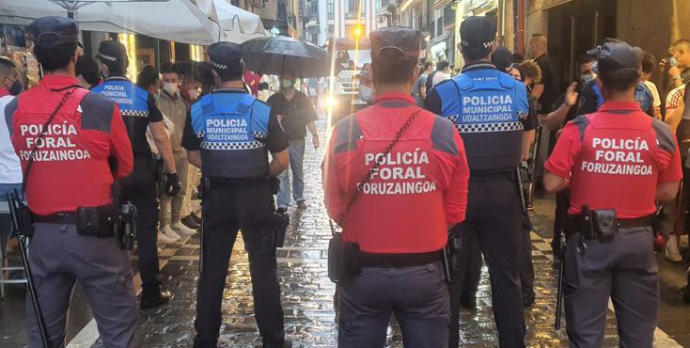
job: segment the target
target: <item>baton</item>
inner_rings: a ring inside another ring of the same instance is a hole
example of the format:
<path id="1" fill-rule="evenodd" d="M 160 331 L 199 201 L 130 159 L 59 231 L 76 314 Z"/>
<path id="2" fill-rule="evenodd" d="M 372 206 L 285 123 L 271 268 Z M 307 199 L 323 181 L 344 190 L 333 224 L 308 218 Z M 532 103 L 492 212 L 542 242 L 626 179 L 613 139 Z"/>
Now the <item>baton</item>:
<path id="1" fill-rule="evenodd" d="M 37 321 L 42 342 L 44 348 L 49 348 L 45 325 L 36 290 L 33 280 L 31 269 L 28 260 L 28 252 L 26 242 L 26 231 L 23 231 L 18 214 L 19 210 L 23 204 L 20 200 L 18 191 L 15 188 L 14 192 L 8 193 L 8 202 L 13 228 L 13 236 L 18 240 L 20 247 L 20 253 L 21 259 L 25 273 L 28 287 Z"/>

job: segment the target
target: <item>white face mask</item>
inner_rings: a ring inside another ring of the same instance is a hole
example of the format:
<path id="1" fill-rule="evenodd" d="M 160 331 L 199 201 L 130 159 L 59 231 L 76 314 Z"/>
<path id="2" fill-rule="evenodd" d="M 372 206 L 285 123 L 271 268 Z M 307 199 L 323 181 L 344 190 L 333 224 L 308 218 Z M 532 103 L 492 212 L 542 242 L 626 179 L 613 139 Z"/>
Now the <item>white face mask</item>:
<path id="1" fill-rule="evenodd" d="M 173 96 L 178 92 L 178 85 L 175 83 L 163 83 L 162 89 L 166 91 L 169 94 Z"/>
<path id="2" fill-rule="evenodd" d="M 198 99 L 199 95 L 200 97 L 201 91 L 198 89 L 192 89 L 188 91 L 188 93 L 191 99 L 194 100 Z"/>

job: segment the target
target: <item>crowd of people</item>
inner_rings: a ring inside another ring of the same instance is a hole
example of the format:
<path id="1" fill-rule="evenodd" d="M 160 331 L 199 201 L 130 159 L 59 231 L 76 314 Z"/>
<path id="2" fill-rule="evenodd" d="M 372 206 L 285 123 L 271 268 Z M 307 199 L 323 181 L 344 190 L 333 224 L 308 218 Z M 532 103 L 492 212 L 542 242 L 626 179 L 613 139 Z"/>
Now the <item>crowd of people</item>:
<path id="1" fill-rule="evenodd" d="M 529 216 L 533 192 L 540 187 L 556 194 L 553 247 L 556 265 L 562 270 L 567 331 L 572 347 L 601 347 L 609 297 L 616 311 L 621 346 L 652 347 L 659 299 L 658 274 L 652 244 L 664 230 L 658 223 L 664 210 L 671 235 L 665 252 L 668 259 L 679 262 L 690 185 L 681 185 L 690 136 L 690 110 L 685 108 L 690 80 L 690 40 L 678 40 L 660 65 L 669 83 L 658 87 L 649 80 L 657 64 L 653 55 L 612 38 L 578 58 L 578 77 L 561 92 L 549 58 L 547 37 L 538 33 L 530 38 L 527 60 L 496 44 L 496 25 L 489 18 L 473 16 L 462 21 L 459 48 L 467 64 L 456 77 L 448 62 L 418 64 L 424 36 L 412 28 L 390 27 L 371 32 L 372 62 L 362 70 L 360 95 L 370 106 L 340 120 L 331 131 L 322 169 L 327 214 L 343 231 L 334 230 L 329 249 L 329 277 L 337 283 L 338 347 L 383 347 L 390 318 L 395 314 L 406 347 L 459 347 L 459 307 L 475 308 L 482 261 L 488 265 L 494 316 L 500 347 L 526 347 L 524 309 L 535 303 Z M 31 250 L 29 261 L 42 311 L 34 311 L 32 297 L 26 296 L 30 347 L 40 347 L 44 329 L 49 346 L 64 346 L 67 308 L 77 279 L 85 289 L 105 347 L 136 347 L 139 310 L 163 306 L 173 297 L 159 276 L 158 245 L 202 232 L 194 348 L 217 347 L 222 321 L 221 307 L 231 253 L 240 230 L 248 253 L 255 313 L 263 347 L 292 347 L 285 333 L 276 250 L 283 245 L 290 206 L 305 210 L 303 162 L 308 131 L 314 148 L 321 146 L 313 100 L 295 87 L 299 76 L 287 70 L 280 77 L 280 90 L 271 96 L 260 76 L 244 70 L 240 46 L 223 41 L 208 47 L 208 63 L 180 62 L 142 68 L 135 83 L 126 77 L 129 61 L 125 46 L 116 41 L 103 41 L 92 59 L 78 45 L 79 31 L 76 22 L 63 17 L 43 17 L 28 26 L 34 40 L 33 53 L 44 71 L 40 84 L 23 92 L 13 62 L 0 58 L 0 195 L 23 190 L 30 214 Z M 142 281 L 141 300 L 136 300 L 127 231 L 117 223 L 124 215 L 117 203 L 128 201 L 136 207 L 138 267 Z M 11 224 L 4 216 L 0 228 L 5 243 Z"/>

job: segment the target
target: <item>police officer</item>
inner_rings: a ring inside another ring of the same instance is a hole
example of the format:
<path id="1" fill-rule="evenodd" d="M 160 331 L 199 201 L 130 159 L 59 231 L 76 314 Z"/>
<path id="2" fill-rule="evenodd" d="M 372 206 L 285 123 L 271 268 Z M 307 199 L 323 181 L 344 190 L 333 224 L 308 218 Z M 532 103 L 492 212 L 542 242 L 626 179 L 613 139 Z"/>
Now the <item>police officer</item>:
<path id="1" fill-rule="evenodd" d="M 126 49 L 119 41 L 103 41 L 99 47 L 97 57 L 99 61 L 102 74 L 107 76 L 103 83 L 93 88 L 93 92 L 111 98 L 119 105 L 132 145 L 134 156 L 134 171 L 123 183 L 123 199 L 130 201 L 137 207 L 137 234 L 139 266 L 142 281 L 141 308 L 146 309 L 156 307 L 168 302 L 172 295 L 170 291 L 161 291 L 160 287 L 157 239 L 158 212 L 157 189 L 156 185 L 157 171 L 151 150 L 146 139 L 146 129 L 149 128 L 167 169 L 164 186 L 166 195 L 173 196 L 179 191 L 180 187 L 168 134 L 165 129 L 162 115 L 155 103 L 154 97 L 147 91 L 137 86 L 125 77 L 128 61 Z"/>
<path id="2" fill-rule="evenodd" d="M 565 280 L 564 284 L 567 331 L 572 347 L 602 347 L 609 296 L 614 303 L 621 347 L 652 347 L 659 299 L 657 264 L 652 247 L 653 241 L 652 219 L 656 209 L 655 200 L 668 201 L 675 197 L 682 175 L 678 145 L 669 126 L 659 120 L 648 117 L 634 100 L 635 88 L 641 76 L 641 57 L 632 47 L 622 42 L 605 43 L 598 53 L 597 59 L 603 95 L 606 100 L 597 113 L 580 116 L 566 125 L 550 157 L 545 164 L 547 172 L 544 179 L 545 188 L 551 192 L 563 190 L 570 185 L 570 205 L 566 227 L 567 240 L 564 252 Z"/>
<path id="3" fill-rule="evenodd" d="M 376 92 L 375 104 L 345 118 L 335 126 L 327 152 L 324 173 L 325 199 L 330 217 L 343 227 L 343 239 L 348 247 L 344 253 L 348 260 L 345 264 L 359 265 L 348 269 L 338 286 L 340 304 L 338 344 L 339 348 L 362 347 L 382 348 L 385 344 L 387 328 L 391 315 L 395 314 L 402 331 L 405 347 L 431 348 L 445 347 L 448 339 L 449 297 L 445 284 L 442 251 L 448 239 L 448 228 L 464 220 L 469 172 L 462 140 L 451 122 L 420 108 L 409 92 L 418 74 L 417 64 L 423 37 L 419 31 L 403 27 L 390 27 L 371 32 L 373 79 Z"/>
<path id="4" fill-rule="evenodd" d="M 221 41 L 210 46 L 207 52 L 217 80 L 217 88 L 194 103 L 187 118 L 182 142 L 188 153 L 189 163 L 202 169 L 203 178 L 203 213 L 201 271 L 198 285 L 195 348 L 216 347 L 222 320 L 221 306 L 231 252 L 240 228 L 249 258 L 256 319 L 265 348 L 291 347 L 291 342 L 285 338 L 279 285 L 276 273 L 276 248 L 284 231 L 276 231 L 272 222 L 274 218 L 273 181 L 288 165 L 288 141 L 271 108 L 248 94 L 242 82 L 243 69 L 239 45 Z M 268 162 L 268 151 L 272 156 L 272 162 Z"/>
<path id="5" fill-rule="evenodd" d="M 520 165 L 523 136 L 528 127 L 529 104 L 524 84 L 497 70 L 490 62 L 491 54 L 495 46 L 496 25 L 486 18 L 474 16 L 462 22 L 460 48 L 467 64 L 460 75 L 437 85 L 427 98 L 427 108 L 454 121 L 466 145 L 470 170 L 469 197 L 466 221 L 460 226 L 460 236 L 463 240 L 478 238 L 490 274 L 492 293 L 492 303 L 501 347 L 524 347 L 525 330 L 521 284 L 518 274 L 521 218 L 522 210 L 515 169 Z M 459 331 L 459 305 L 462 281 L 450 286 L 451 300 L 450 347 L 458 347 Z M 463 279 L 464 267 L 460 267 L 457 278 Z"/>
<path id="6" fill-rule="evenodd" d="M 132 169 L 132 150 L 118 106 L 109 99 L 80 88 L 75 77 L 75 65 L 77 60 L 78 26 L 73 20 L 61 17 L 42 17 L 31 23 L 29 29 L 35 44 L 33 52 L 43 69 L 44 76 L 39 85 L 22 94 L 8 105 L 5 110 L 14 148 L 22 162 L 28 206 L 33 214 L 33 235 L 30 246 L 29 260 L 45 322 L 49 347 L 64 347 L 66 319 L 72 292 L 77 279 L 85 290 L 105 347 L 134 347 L 138 310 L 132 283 L 131 265 L 128 252 L 120 246 L 114 235 L 108 211 L 112 212 L 111 188 L 114 182 L 128 175 Z M 30 299 L 27 295 L 27 319 L 30 347 L 43 347 L 41 337 Z M 88 211 L 96 214 L 83 214 Z"/>

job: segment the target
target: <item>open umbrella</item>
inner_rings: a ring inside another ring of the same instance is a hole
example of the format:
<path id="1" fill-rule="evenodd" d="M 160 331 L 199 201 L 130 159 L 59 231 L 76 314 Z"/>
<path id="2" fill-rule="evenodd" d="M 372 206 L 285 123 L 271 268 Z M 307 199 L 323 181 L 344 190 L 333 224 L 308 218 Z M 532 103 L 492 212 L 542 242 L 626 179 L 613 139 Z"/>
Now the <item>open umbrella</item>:
<path id="1" fill-rule="evenodd" d="M 281 75 L 284 71 L 289 71 L 301 78 L 307 78 L 320 77 L 329 75 L 327 54 L 325 50 L 313 44 L 296 40 L 288 37 L 280 36 L 254 39 L 247 41 L 241 45 L 243 59 L 248 69 L 260 74 L 266 74 Z"/>
<path id="2" fill-rule="evenodd" d="M 25 25 L 37 18 L 45 16 L 69 16 L 79 23 L 81 30 L 101 31 L 105 32 L 136 33 L 160 39 L 192 44 L 206 45 L 219 41 L 219 27 L 190 0 L 0 0 L 0 20 L 6 23 Z"/>
<path id="3" fill-rule="evenodd" d="M 254 38 L 266 38 L 268 34 L 259 16 L 253 13 L 232 5 L 225 0 L 213 0 L 215 7 L 216 20 L 221 30 L 221 40 L 237 43 L 241 43 Z"/>

